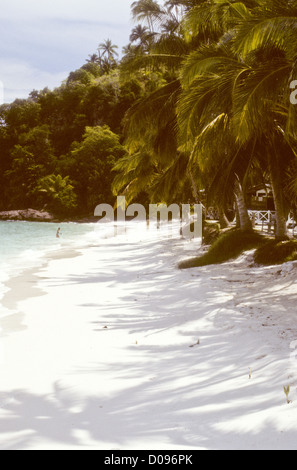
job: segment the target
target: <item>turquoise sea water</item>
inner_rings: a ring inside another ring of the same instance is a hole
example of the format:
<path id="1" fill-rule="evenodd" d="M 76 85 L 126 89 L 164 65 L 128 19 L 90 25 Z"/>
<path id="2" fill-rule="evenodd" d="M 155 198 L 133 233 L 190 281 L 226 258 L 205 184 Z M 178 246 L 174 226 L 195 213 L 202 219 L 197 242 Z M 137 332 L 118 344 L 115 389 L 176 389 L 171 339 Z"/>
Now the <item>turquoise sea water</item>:
<path id="1" fill-rule="evenodd" d="M 62 253 L 64 249 L 73 249 L 86 246 L 94 237 L 94 233 L 98 234 L 95 229 L 97 224 L 81 224 L 69 223 L 61 224 L 21 222 L 8 222 L 0 221 L 0 299 L 3 292 L 3 283 L 12 276 L 14 276 L 26 269 L 40 265 L 44 256 L 58 250 Z M 56 239 L 56 232 L 60 226 L 62 235 L 60 239 Z"/>
<path id="2" fill-rule="evenodd" d="M 63 250 L 84 248 L 102 242 L 102 240 L 116 236 L 121 232 L 121 229 L 115 233 L 114 227 L 114 223 L 92 223 L 88 224 L 70 223 L 49 223 L 10 221 L 0 221 L 0 281 L 1 279 L 1 272 L 15 270 L 20 271 L 27 268 L 31 265 L 38 265 L 38 260 L 53 251 L 59 251 L 63 256 Z M 57 239 L 56 234 L 59 227 L 61 228 L 61 238 Z"/>
<path id="3" fill-rule="evenodd" d="M 42 254 L 46 251 L 58 249 L 62 245 L 71 245 L 83 240 L 84 236 L 95 231 L 93 224 L 76 224 L 72 223 L 62 224 L 19 222 L 4 222 L 0 221 L 0 264 L 6 263 L 10 264 L 25 258 L 33 258 Z M 55 238 L 58 227 L 61 227 L 62 235 L 60 239 Z"/>
<path id="4" fill-rule="evenodd" d="M 41 266 L 45 260 L 49 260 L 51 253 L 58 253 L 63 259 L 63 253 L 67 253 L 70 250 L 78 250 L 101 245 L 115 237 L 119 243 L 121 238 L 129 235 L 135 238 L 136 244 L 139 230 L 139 239 L 143 239 L 146 233 L 148 234 L 146 222 L 131 222 L 126 226 L 125 224 L 112 222 L 89 224 L 65 223 L 58 224 L 50 223 L 0 221 L 0 317 L 1 315 L 1 299 L 7 288 L 4 284 L 12 277 L 17 276 L 22 272 L 27 269 Z M 160 230 L 155 230 L 156 237 L 163 237 L 167 235 Z M 56 234 L 59 227 L 61 228 L 61 238 L 57 238 Z M 179 222 L 177 228 L 177 233 L 179 233 Z M 156 224 L 151 224 L 153 230 Z"/>

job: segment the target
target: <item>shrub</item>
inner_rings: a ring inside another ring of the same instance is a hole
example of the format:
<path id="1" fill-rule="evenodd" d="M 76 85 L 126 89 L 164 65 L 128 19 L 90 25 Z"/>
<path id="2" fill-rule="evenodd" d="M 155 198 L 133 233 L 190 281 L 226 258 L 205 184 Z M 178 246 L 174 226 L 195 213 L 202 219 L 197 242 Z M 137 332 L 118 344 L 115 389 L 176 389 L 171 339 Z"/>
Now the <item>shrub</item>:
<path id="1" fill-rule="evenodd" d="M 74 189 L 69 180 L 69 177 L 62 178 L 62 175 L 50 175 L 42 178 L 38 181 L 38 185 L 35 191 L 39 199 L 42 203 L 47 205 L 51 211 L 58 215 L 67 215 L 72 213 L 76 209 L 77 205 L 77 198 Z"/>
<path id="2" fill-rule="evenodd" d="M 238 257 L 244 252 L 263 245 L 267 239 L 261 235 L 255 232 L 243 232 L 237 229 L 231 229 L 221 235 L 211 246 L 208 252 L 199 257 L 182 262 L 179 266 L 180 269 L 185 269 L 215 264 L 219 264 Z"/>
<path id="3" fill-rule="evenodd" d="M 289 261 L 297 260 L 297 240 L 282 241 L 272 240 L 257 249 L 255 254 L 254 259 L 257 264 L 263 265 L 282 264 Z"/>

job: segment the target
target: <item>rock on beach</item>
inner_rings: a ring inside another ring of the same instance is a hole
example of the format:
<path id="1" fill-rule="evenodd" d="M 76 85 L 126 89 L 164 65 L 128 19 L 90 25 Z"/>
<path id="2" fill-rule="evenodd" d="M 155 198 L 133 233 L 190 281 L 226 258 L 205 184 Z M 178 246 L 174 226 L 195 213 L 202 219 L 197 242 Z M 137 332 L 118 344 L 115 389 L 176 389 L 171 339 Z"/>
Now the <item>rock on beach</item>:
<path id="1" fill-rule="evenodd" d="M 5 221 L 11 220 L 12 221 L 30 221 L 51 222 L 55 220 L 53 215 L 49 213 L 44 211 L 40 211 L 32 209 L 26 209 L 24 210 L 16 210 L 0 212 L 0 220 Z"/>

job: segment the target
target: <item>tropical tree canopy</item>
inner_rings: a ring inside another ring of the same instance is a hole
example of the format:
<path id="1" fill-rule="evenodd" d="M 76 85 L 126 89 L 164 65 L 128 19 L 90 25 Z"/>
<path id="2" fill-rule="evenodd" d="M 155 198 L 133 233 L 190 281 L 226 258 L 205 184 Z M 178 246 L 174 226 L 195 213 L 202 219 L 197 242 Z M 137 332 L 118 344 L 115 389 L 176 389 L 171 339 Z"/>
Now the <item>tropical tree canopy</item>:
<path id="1" fill-rule="evenodd" d="M 172 184 L 166 184 L 167 177 L 176 181 L 175 187 L 187 179 L 176 173 L 173 178 L 173 170 L 182 159 L 186 163 L 183 176 L 188 175 L 194 189 L 207 190 L 208 201 L 218 205 L 223 212 L 232 199 L 241 204 L 242 230 L 251 229 L 245 205 L 245 193 L 252 175 L 258 174 L 259 182 L 266 181 L 272 185 L 277 219 L 277 238 L 287 238 L 286 220 L 290 210 L 295 210 L 291 197 L 287 197 L 294 187 L 296 150 L 296 108 L 290 99 L 292 92 L 291 82 L 296 78 L 296 1 L 250 0 L 237 1 L 233 0 L 169 1 L 164 4 L 151 0 L 142 0 L 132 4 L 132 17 L 153 34 L 145 49 L 131 50 L 123 59 L 121 67 L 123 77 L 149 70 L 159 70 L 167 81 L 163 86 L 130 109 L 128 114 L 129 120 L 126 129 L 126 142 L 131 156 L 145 148 L 154 164 L 151 168 L 150 189 L 155 198 L 154 182 L 162 181 L 163 188 L 168 187 L 168 193 L 160 192 L 160 197 L 170 200 L 175 194 L 171 192 Z M 147 164 L 138 157 L 138 167 Z M 125 191 L 129 190 L 129 181 Z"/>
<path id="2" fill-rule="evenodd" d="M 224 221 L 227 211 L 235 210 L 242 230 L 252 230 L 247 210 L 247 193 L 251 187 L 260 184 L 272 188 L 277 223 L 276 236 L 281 239 L 287 238 L 287 216 L 290 211 L 297 213 L 297 98 L 297 65 L 296 56 L 297 0 L 285 0 L 137 0 L 131 5 L 131 15 L 134 22 L 129 43 L 123 50 L 120 59 L 118 49 L 111 39 L 103 41 L 80 69 L 70 73 L 68 79 L 56 90 L 33 91 L 28 99 L 0 106 L 0 204 L 3 209 L 44 203 L 36 194 L 60 194 L 65 190 L 76 212 L 90 211 L 100 202 L 114 202 L 117 194 L 125 194 L 128 201 L 167 202 L 203 201 L 205 206 L 214 205 Z"/>

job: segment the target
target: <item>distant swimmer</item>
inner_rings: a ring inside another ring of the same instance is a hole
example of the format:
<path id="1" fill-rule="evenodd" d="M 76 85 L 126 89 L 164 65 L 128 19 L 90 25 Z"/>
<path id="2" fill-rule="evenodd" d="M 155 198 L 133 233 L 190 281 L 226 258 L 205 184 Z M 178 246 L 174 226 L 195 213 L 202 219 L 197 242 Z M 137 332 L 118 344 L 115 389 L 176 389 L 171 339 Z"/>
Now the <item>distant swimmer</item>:
<path id="1" fill-rule="evenodd" d="M 62 234 L 61 233 L 61 228 L 58 228 L 56 235 L 56 238 L 60 238 Z"/>

